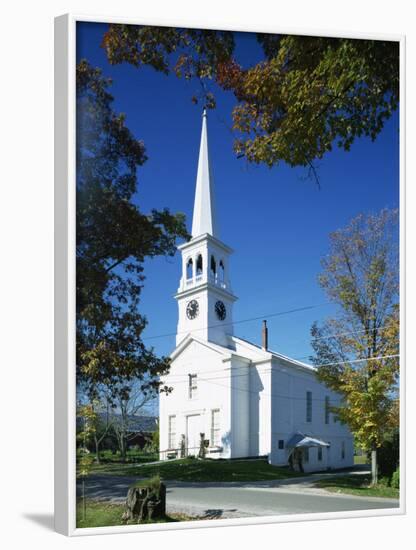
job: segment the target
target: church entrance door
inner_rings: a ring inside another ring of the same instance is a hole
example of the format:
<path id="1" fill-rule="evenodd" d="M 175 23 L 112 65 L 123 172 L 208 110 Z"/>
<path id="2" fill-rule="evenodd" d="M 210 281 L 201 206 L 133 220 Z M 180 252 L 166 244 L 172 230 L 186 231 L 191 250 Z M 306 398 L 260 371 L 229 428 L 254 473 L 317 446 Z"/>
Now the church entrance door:
<path id="1" fill-rule="evenodd" d="M 202 422 L 201 415 L 196 414 L 187 416 L 186 428 L 187 430 L 187 455 L 193 455 L 197 456 L 199 451 L 200 438 L 200 434 L 203 430 L 202 429 Z"/>

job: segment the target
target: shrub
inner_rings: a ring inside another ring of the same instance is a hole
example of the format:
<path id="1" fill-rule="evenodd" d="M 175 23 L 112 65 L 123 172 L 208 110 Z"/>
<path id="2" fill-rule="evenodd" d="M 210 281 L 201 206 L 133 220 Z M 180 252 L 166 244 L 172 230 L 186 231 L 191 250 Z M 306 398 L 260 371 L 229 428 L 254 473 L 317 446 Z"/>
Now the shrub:
<path id="1" fill-rule="evenodd" d="M 379 478 L 378 483 L 378 485 L 385 487 L 389 487 L 390 485 L 390 478 L 384 476 L 384 477 Z"/>
<path id="2" fill-rule="evenodd" d="M 397 429 L 387 440 L 383 442 L 382 446 L 377 450 L 377 458 L 379 474 L 381 476 L 385 476 L 390 478 L 397 468 L 399 461 L 399 433 Z"/>
<path id="3" fill-rule="evenodd" d="M 149 478 L 139 480 L 135 482 L 132 486 L 137 488 L 148 487 L 157 490 L 160 488 L 161 480 L 160 476 L 161 475 L 157 474 Z"/>
<path id="4" fill-rule="evenodd" d="M 144 454 L 155 454 L 155 456 L 158 452 L 158 446 L 155 445 L 153 441 L 147 441 L 144 446 L 142 451 L 143 451 Z"/>
<path id="5" fill-rule="evenodd" d="M 394 488 L 399 489 L 400 487 L 400 470 L 398 467 L 393 474 L 391 480 L 391 487 Z"/>
<path id="6" fill-rule="evenodd" d="M 159 426 L 157 426 L 157 429 L 153 432 L 152 437 L 152 445 L 155 451 L 158 452 L 159 450 L 160 441 L 159 440 Z"/>

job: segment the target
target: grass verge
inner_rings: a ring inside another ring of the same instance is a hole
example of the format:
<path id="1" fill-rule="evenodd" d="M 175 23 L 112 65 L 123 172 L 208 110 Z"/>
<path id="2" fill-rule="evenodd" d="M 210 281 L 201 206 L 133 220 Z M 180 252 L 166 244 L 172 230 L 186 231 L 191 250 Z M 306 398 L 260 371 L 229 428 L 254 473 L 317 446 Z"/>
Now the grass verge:
<path id="1" fill-rule="evenodd" d="M 122 526 L 134 523 L 122 521 L 122 516 L 125 509 L 125 505 L 106 502 L 102 502 L 87 500 L 86 504 L 85 519 L 84 518 L 84 508 L 82 500 L 77 503 L 77 528 L 101 527 L 114 526 Z M 153 523 L 162 523 L 171 522 L 190 521 L 200 519 L 199 517 L 187 516 L 183 514 L 172 514 L 162 519 L 155 520 Z"/>
<path id="2" fill-rule="evenodd" d="M 355 455 L 354 458 L 354 464 L 357 465 L 362 465 L 369 464 L 368 457 L 365 455 Z"/>
<path id="3" fill-rule="evenodd" d="M 154 464 L 131 465 L 127 464 L 111 464 L 101 465 L 99 469 L 93 467 L 93 473 L 105 473 L 117 475 L 144 477 L 160 476 L 161 479 L 172 480 L 202 482 L 258 481 L 284 479 L 304 475 L 291 471 L 287 468 L 269 465 L 266 460 L 215 460 L 211 459 L 201 460 L 189 458 L 167 461 L 162 463 Z"/>
<path id="4" fill-rule="evenodd" d="M 351 494 L 361 496 L 372 497 L 399 498 L 399 489 L 392 488 L 385 484 L 381 483 L 374 487 L 371 486 L 371 477 L 355 475 L 356 476 L 344 476 L 331 478 L 317 481 L 314 486 L 325 489 L 331 492 Z"/>

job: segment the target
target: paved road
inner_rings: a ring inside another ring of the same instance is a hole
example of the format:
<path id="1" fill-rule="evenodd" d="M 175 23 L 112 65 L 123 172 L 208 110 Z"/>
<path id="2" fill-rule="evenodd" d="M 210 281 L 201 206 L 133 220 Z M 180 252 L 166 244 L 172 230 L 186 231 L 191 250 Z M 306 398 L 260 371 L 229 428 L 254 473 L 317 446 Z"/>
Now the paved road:
<path id="1" fill-rule="evenodd" d="M 167 482 L 167 513 L 178 512 L 212 518 L 248 517 L 306 513 L 313 513 L 395 508 L 399 507 L 399 501 L 394 499 L 386 499 L 334 494 L 313 487 L 310 478 L 281 482 L 257 482 L 249 484 L 195 483 Z M 86 484 L 87 496 L 94 499 L 111 500 L 115 502 L 124 502 L 129 487 L 137 478 L 107 475 L 91 475 Z M 315 475 L 313 481 L 317 480 Z"/>
<path id="2" fill-rule="evenodd" d="M 232 517 L 263 516 L 317 512 L 323 512 L 361 510 L 398 507 L 398 501 L 383 501 L 353 496 L 311 493 L 305 489 L 296 491 L 278 488 L 221 488 L 179 488 L 168 489 L 169 494 L 168 503 L 179 511 L 212 515 L 216 513 L 218 517 Z"/>

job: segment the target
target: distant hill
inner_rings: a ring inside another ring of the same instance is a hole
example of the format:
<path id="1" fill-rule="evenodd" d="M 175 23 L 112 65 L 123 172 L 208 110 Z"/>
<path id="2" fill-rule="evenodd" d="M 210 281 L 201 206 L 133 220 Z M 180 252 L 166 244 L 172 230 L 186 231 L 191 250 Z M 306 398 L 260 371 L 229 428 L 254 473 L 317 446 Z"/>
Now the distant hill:
<path id="1" fill-rule="evenodd" d="M 149 416 L 129 415 L 128 420 L 128 428 L 130 433 L 154 433 L 157 429 L 158 417 L 154 416 Z M 110 418 L 110 422 L 116 423 L 121 420 L 121 415 L 117 413 L 111 413 Z M 103 412 L 99 415 L 104 423 L 107 419 L 107 413 Z M 80 428 L 81 419 L 77 416 L 77 427 Z"/>

